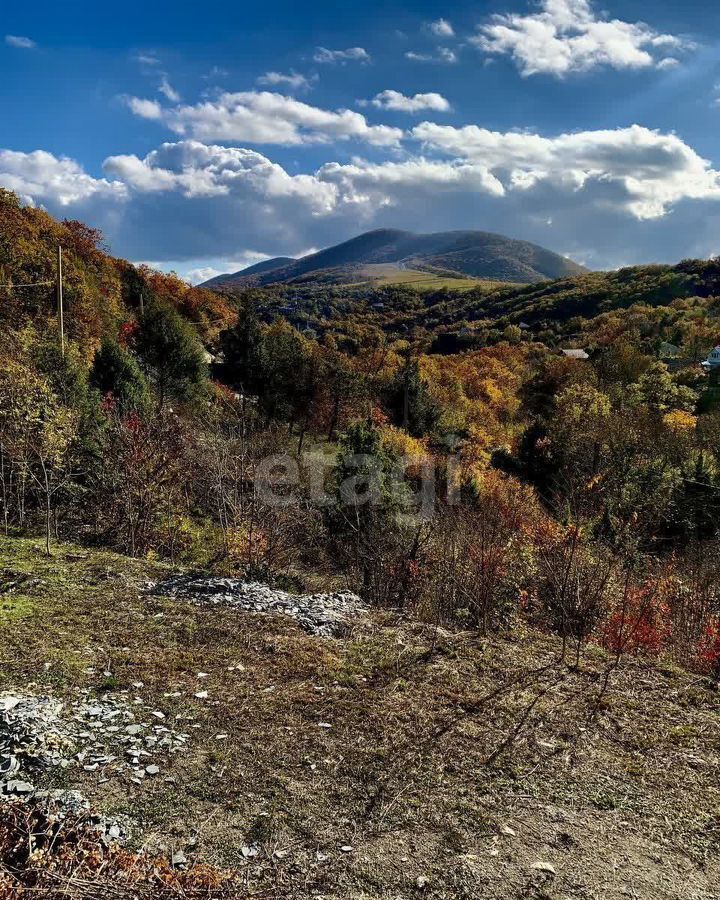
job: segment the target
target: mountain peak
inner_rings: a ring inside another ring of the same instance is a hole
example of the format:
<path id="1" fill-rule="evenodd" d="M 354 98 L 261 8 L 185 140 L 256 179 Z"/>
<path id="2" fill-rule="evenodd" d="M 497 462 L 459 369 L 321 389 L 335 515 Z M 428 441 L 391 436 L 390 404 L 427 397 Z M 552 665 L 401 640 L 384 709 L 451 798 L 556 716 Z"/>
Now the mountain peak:
<path id="1" fill-rule="evenodd" d="M 402 269 L 429 270 L 484 279 L 520 283 L 530 283 L 581 274 L 585 269 L 567 258 L 535 244 L 484 231 L 460 230 L 424 234 L 388 228 L 380 228 L 365 232 L 341 243 L 295 260 L 281 257 L 266 261 L 236 273 L 220 276 L 204 284 L 210 287 L 240 288 L 255 285 L 292 282 L 296 279 L 311 280 L 314 273 L 326 280 L 333 277 L 342 280 L 350 272 L 367 265 L 390 264 Z"/>

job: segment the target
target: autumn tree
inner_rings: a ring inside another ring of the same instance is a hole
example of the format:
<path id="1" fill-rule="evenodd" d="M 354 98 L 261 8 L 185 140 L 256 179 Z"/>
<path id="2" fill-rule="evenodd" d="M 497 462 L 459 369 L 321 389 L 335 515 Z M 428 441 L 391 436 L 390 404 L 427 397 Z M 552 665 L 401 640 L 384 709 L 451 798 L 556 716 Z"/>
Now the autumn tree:
<path id="1" fill-rule="evenodd" d="M 28 496 L 36 495 L 44 512 L 46 552 L 50 554 L 54 500 L 71 476 L 71 451 L 76 432 L 78 416 L 76 412 L 60 403 L 47 381 L 28 366 L 17 360 L 6 360 L 0 372 L 0 448 L 4 519 L 7 528 L 10 499 L 14 497 L 19 523 L 24 523 Z"/>

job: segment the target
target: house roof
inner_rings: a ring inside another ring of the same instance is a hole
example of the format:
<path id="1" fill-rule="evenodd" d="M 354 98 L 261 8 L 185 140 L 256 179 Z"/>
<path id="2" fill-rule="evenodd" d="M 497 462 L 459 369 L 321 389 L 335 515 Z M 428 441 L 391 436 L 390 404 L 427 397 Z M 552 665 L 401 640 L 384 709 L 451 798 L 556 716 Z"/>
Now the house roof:
<path id="1" fill-rule="evenodd" d="M 581 349 L 572 348 L 570 349 L 562 349 L 561 353 L 562 352 L 566 357 L 581 360 L 585 360 L 589 359 L 589 356 L 585 350 Z"/>

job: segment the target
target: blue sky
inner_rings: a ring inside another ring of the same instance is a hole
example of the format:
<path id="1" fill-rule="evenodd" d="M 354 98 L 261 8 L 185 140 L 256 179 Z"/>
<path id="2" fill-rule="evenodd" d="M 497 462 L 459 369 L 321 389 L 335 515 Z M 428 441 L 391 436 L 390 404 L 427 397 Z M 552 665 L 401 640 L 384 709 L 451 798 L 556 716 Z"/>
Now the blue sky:
<path id="1" fill-rule="evenodd" d="M 197 279 L 275 255 L 297 255 L 381 225 L 424 231 L 477 227 L 535 241 L 596 268 L 720 253 L 720 10 L 694 0 L 595 4 L 587 0 L 494 0 L 488 3 L 251 4 L 127 1 L 121 8 L 78 2 L 66 6 L 42 1 L 5 10 L 0 37 L 0 185 L 16 190 L 25 201 L 102 228 L 113 252 Z"/>

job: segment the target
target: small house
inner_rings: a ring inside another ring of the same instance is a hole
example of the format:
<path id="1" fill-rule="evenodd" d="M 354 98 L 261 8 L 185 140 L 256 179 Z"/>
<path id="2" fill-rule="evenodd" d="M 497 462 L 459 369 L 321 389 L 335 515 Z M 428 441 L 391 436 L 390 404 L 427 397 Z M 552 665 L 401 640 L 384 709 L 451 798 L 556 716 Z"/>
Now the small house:
<path id="1" fill-rule="evenodd" d="M 706 360 L 701 363 L 702 366 L 706 371 L 716 369 L 720 364 L 720 346 L 715 346 L 710 352 Z"/>
<path id="2" fill-rule="evenodd" d="M 579 360 L 589 360 L 589 354 L 585 350 L 577 348 L 571 348 L 569 349 L 562 349 L 561 351 L 564 356 L 568 358 Z"/>

